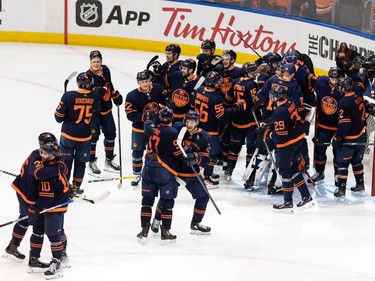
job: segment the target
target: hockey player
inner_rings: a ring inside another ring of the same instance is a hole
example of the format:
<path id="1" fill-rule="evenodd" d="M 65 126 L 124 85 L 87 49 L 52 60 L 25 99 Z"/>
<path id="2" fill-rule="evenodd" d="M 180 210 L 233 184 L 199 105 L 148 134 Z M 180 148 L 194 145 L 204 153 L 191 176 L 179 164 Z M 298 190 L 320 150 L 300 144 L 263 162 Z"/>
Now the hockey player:
<path id="1" fill-rule="evenodd" d="M 64 228 L 64 215 L 67 210 L 67 206 L 60 207 L 44 213 L 40 214 L 42 210 L 50 208 L 54 206 L 68 202 L 70 200 L 71 192 L 69 182 L 65 174 L 61 173 L 56 176 L 53 172 L 53 176 L 45 180 L 38 180 L 38 197 L 35 202 L 35 204 L 29 206 L 28 211 L 29 221 L 37 221 L 43 218 L 44 222 L 44 229 L 51 245 L 52 259 L 49 265 L 49 269 L 43 273 L 47 279 L 55 279 L 63 276 L 61 272 L 62 266 L 61 262 L 63 255 L 64 244 L 63 239 L 65 235 Z M 42 158 L 42 162 L 49 161 L 50 164 L 58 169 L 58 165 L 53 162 L 59 153 L 59 147 L 57 143 L 51 143 L 51 142 L 42 146 L 40 150 L 40 155 Z"/>
<path id="2" fill-rule="evenodd" d="M 345 197 L 348 172 L 348 167 L 351 163 L 356 181 L 356 186 L 351 188 L 351 191 L 361 194 L 364 194 L 365 190 L 364 181 L 364 173 L 362 161 L 365 149 L 365 145 L 345 145 L 345 143 L 349 143 L 354 144 L 359 143 L 366 144 L 366 131 L 365 106 L 363 98 L 364 87 L 362 83 L 353 83 L 352 77 L 344 77 L 339 80 L 338 84 L 339 90 L 342 96 L 338 102 L 338 125 L 336 135 L 334 138 L 334 145 L 336 148 L 337 172 L 338 188 L 334 194 L 335 197 L 341 202 L 343 202 Z"/>
<path id="3" fill-rule="evenodd" d="M 193 166 L 196 172 L 199 174 L 199 167 L 204 167 L 207 163 L 209 159 L 209 150 L 210 136 L 204 131 L 198 127 L 199 121 L 199 114 L 195 111 L 189 110 L 186 115 L 183 122 L 177 122 L 174 126 L 180 131 L 182 126 L 186 126 L 187 131 L 182 138 L 182 144 L 188 156 L 185 160 L 185 165 L 181 165 L 177 175 L 185 182 L 185 186 L 195 200 L 192 219 L 190 226 L 190 234 L 198 234 L 207 235 L 211 233 L 211 228 L 202 224 L 201 223 L 208 205 L 209 198 L 196 175 L 192 170 L 191 166 Z M 158 204 L 153 222 L 152 221 L 151 230 L 156 233 L 158 232 L 160 224 L 162 207 Z"/>
<path id="4" fill-rule="evenodd" d="M 256 148 L 256 132 L 255 134 L 256 123 L 253 115 L 251 111 L 254 104 L 253 101 L 258 89 L 257 82 L 255 82 L 257 66 L 254 64 L 249 62 L 242 65 L 242 77 L 235 80 L 231 89 L 226 96 L 226 99 L 225 103 L 231 105 L 235 103 L 241 103 L 243 106 L 243 111 L 238 112 L 233 116 L 231 125 L 232 125 L 230 140 L 230 145 L 228 159 L 228 167 L 225 173 L 229 182 L 238 159 L 239 154 L 243 145 L 246 143 L 246 167 L 249 162 Z"/>
<path id="5" fill-rule="evenodd" d="M 226 104 L 225 100 L 230 100 L 230 97 L 227 97 L 229 91 L 232 87 L 233 81 L 241 76 L 241 68 L 234 65 L 237 58 L 237 54 L 232 50 L 225 50 L 222 55 L 222 65 L 217 66 L 214 70 L 220 74 L 222 78 L 222 82 L 220 86 L 220 90 L 222 94 L 224 102 L 224 107 L 228 108 L 232 105 Z M 227 120 L 230 122 L 219 122 L 219 132 L 221 143 L 222 149 L 220 157 L 223 163 L 223 170 L 227 169 L 229 149 L 230 145 L 231 125 L 231 120 Z"/>
<path id="6" fill-rule="evenodd" d="M 204 169 L 204 179 L 206 184 L 211 186 L 218 187 L 219 185 L 219 181 L 212 178 L 215 160 L 221 151 L 221 146 L 218 129 L 219 121 L 223 123 L 227 122 L 233 112 L 239 111 L 243 108 L 241 103 L 235 103 L 232 108 L 224 109 L 223 100 L 220 94 L 220 86 L 222 82 L 222 78 L 216 71 L 211 71 L 206 76 L 205 83 L 205 87 L 201 87 L 196 90 L 192 105 L 199 114 L 200 118 L 200 127 L 210 135 L 211 139 L 211 145 L 210 149 L 209 162 Z"/>
<path id="7" fill-rule="evenodd" d="M 201 52 L 202 53 L 197 56 L 198 63 L 197 74 L 204 77 L 208 72 L 213 70 L 221 61 L 222 60 L 220 56 L 219 55 L 215 55 L 216 48 L 216 44 L 214 40 L 210 39 L 205 39 L 201 44 Z"/>
<path id="8" fill-rule="evenodd" d="M 275 103 L 276 107 L 272 115 L 272 123 L 275 129 L 268 135 L 267 140 L 270 145 L 274 145 L 276 150 L 276 165 L 279 173 L 282 179 L 282 183 L 284 203 L 272 205 L 275 211 L 280 211 L 293 212 L 293 200 L 292 196 L 294 187 L 298 188 L 301 195 L 302 199 L 297 205 L 297 207 L 312 205 L 312 198 L 307 188 L 306 183 L 301 173 L 298 169 L 301 159 L 302 140 L 305 136 L 302 120 L 299 114 L 298 109 L 294 102 L 287 99 L 287 89 L 281 85 L 275 85 L 270 92 L 270 99 Z"/>
<path id="9" fill-rule="evenodd" d="M 176 142 L 178 136 L 178 132 L 176 128 L 172 127 L 173 110 L 167 107 L 165 107 L 159 111 L 159 117 L 160 123 L 156 127 L 154 133 L 149 140 L 149 147 L 145 159 L 145 166 L 142 172 L 142 196 L 141 223 L 142 231 L 136 235 L 142 244 L 147 238 L 150 227 L 150 223 L 152 215 L 152 209 L 155 199 L 159 193 L 160 199 L 159 203 L 161 207 L 161 238 L 162 242 L 175 242 L 177 237 L 170 232 L 173 213 L 174 201 L 177 194 L 178 186 L 176 178 L 182 156 L 182 153 Z"/>
<path id="10" fill-rule="evenodd" d="M 171 86 L 169 80 L 169 75 L 180 71 L 182 61 L 178 59 L 181 53 L 181 49 L 179 45 L 175 44 L 170 44 L 165 47 L 166 62 L 161 65 L 160 61 L 155 61 L 150 64 L 153 69 L 154 76 L 153 81 L 158 83 L 164 86 L 165 91 L 167 92 L 168 98 L 170 98 L 171 92 Z"/>
<path id="11" fill-rule="evenodd" d="M 196 64 L 195 60 L 191 59 L 187 59 L 181 62 L 180 70 L 172 73 L 168 75 L 168 79 L 171 89 L 170 107 L 174 110 L 174 122 L 182 122 L 185 115 L 191 107 L 191 95 L 198 80 L 195 74 Z"/>
<path id="12" fill-rule="evenodd" d="M 157 115 L 160 108 L 160 104 L 164 104 L 165 100 L 163 93 L 163 88 L 160 84 L 156 83 L 151 84 L 151 73 L 147 70 L 138 72 L 136 78 L 138 83 L 138 87 L 127 94 L 125 104 L 125 111 L 127 119 L 132 122 L 131 151 L 132 149 L 132 163 L 133 173 L 135 176 L 131 183 L 132 186 L 137 186 L 141 179 L 141 174 L 143 163 L 143 154 L 146 148 L 146 145 L 148 141 L 148 137 L 144 133 L 144 122 L 150 117 Z"/>
<path id="13" fill-rule="evenodd" d="M 94 80 L 89 74 L 82 72 L 77 77 L 78 90 L 74 91 L 69 91 L 64 93 L 55 112 L 55 118 L 58 123 L 62 123 L 60 142 L 61 157 L 68 167 L 68 173 L 67 178 L 70 179 L 71 171 L 74 161 L 73 181 L 73 185 L 77 190 L 77 194 L 82 194 L 84 190 L 80 188 L 85 174 L 86 164 L 90 158 L 90 148 L 92 136 L 91 131 L 91 124 L 93 113 L 98 112 L 100 108 L 100 97 L 96 91 L 90 90 Z"/>
<path id="14" fill-rule="evenodd" d="M 317 95 L 316 118 L 316 131 L 313 140 L 315 144 L 314 151 L 314 164 L 316 172 L 312 177 L 312 180 L 317 184 L 323 183 L 325 176 L 324 174 L 327 157 L 326 152 L 327 146 L 322 143 L 330 143 L 337 129 L 338 117 L 338 102 L 341 97 L 341 94 L 338 88 L 338 82 L 341 75 L 339 68 L 335 67 L 331 67 L 328 72 L 328 76 L 319 76 L 313 86 Z M 335 147 L 334 149 L 333 158 L 334 166 L 337 166 L 335 156 Z"/>
<path id="15" fill-rule="evenodd" d="M 41 151 L 44 146 L 48 144 L 57 144 L 57 139 L 52 133 L 44 132 L 39 135 L 38 139 L 39 145 L 39 149 L 34 150 L 24 162 L 21 169 L 21 172 L 11 184 L 12 188 L 16 191 L 17 198 L 19 202 L 19 206 L 20 218 L 28 215 L 28 210 L 29 206 L 34 205 L 38 196 L 38 180 L 46 180 L 51 177 L 67 173 L 66 165 L 62 161 L 56 157 L 53 161 L 48 160 L 44 162 L 41 156 Z M 44 220 L 41 219 L 33 223 L 33 232 L 30 238 L 30 247 L 31 247 L 28 265 L 29 267 L 29 272 L 45 271 L 50 265 L 39 260 L 44 238 Z M 19 252 L 18 248 L 28 228 L 29 224 L 29 220 L 21 220 L 13 226 L 12 238 L 9 244 L 6 248 L 2 257 L 16 261 L 21 262 L 25 259 L 25 255 Z M 64 235 L 62 239 L 66 245 L 66 236 Z M 64 256 L 67 257 L 66 252 L 66 248 L 64 246 Z"/>
<path id="16" fill-rule="evenodd" d="M 100 111 L 94 113 L 92 117 L 91 128 L 92 133 L 89 169 L 90 175 L 99 176 L 101 172 L 97 165 L 96 148 L 100 133 L 102 131 L 104 135 L 104 146 L 106 159 L 104 165 L 104 170 L 111 172 L 120 172 L 120 166 L 113 161 L 115 157 L 114 152 L 116 133 L 116 128 L 112 112 L 112 101 L 116 106 L 120 106 L 123 102 L 123 98 L 119 91 L 114 89 L 109 68 L 105 65 L 102 64 L 102 55 L 98 49 L 90 52 L 89 59 L 90 57 L 90 68 L 88 71 L 94 82 L 92 88 L 97 89 L 101 96 L 100 101 Z"/>

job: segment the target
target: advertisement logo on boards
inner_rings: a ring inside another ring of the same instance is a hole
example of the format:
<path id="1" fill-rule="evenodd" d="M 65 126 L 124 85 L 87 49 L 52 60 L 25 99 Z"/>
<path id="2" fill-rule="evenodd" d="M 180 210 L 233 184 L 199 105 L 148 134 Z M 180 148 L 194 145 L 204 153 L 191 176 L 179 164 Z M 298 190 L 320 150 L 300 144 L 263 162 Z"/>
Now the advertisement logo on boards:
<path id="1" fill-rule="evenodd" d="M 100 1 L 94 0 L 78 0 L 76 3 L 76 21 L 77 25 L 84 27 L 100 27 L 102 24 L 102 4 Z"/>

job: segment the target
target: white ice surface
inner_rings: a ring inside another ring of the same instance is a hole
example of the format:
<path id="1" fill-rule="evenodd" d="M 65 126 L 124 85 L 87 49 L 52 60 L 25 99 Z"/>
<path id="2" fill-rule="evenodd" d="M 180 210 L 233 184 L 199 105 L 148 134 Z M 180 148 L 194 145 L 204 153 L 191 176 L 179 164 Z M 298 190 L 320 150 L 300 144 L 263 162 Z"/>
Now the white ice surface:
<path id="1" fill-rule="evenodd" d="M 243 154 L 233 175 L 233 182 L 210 192 L 222 212 L 220 217 L 210 203 L 203 222 L 212 227 L 212 235 L 204 237 L 189 235 L 189 227 L 193 209 L 193 201 L 189 193 L 182 186 L 175 204 L 172 231 L 177 237 L 177 243 L 166 246 L 160 246 L 160 238 L 150 235 L 148 243 L 144 245 L 137 243 L 136 235 L 140 230 L 140 189 L 132 189 L 129 180 L 125 180 L 121 190 L 117 190 L 117 182 L 93 183 L 84 182 L 83 187 L 87 196 L 96 196 L 107 190 L 112 193 L 109 198 L 97 205 L 79 202 L 72 203 L 67 211 L 65 229 L 69 240 L 68 253 L 72 267 L 63 271 L 63 280 L 209 280 L 244 280 L 333 281 L 340 280 L 366 281 L 375 279 L 374 255 L 375 249 L 375 206 L 373 197 L 354 197 L 348 191 L 347 200 L 344 204 L 335 202 L 333 195 L 332 166 L 327 167 L 327 178 L 325 186 L 320 188 L 322 198 L 310 189 L 317 202 L 317 207 L 290 215 L 272 213 L 272 204 L 282 201 L 282 196 L 267 196 L 264 187 L 252 192 L 243 190 L 241 178 L 244 171 Z M 50 131 L 59 136 L 60 124 L 55 122 L 53 114 L 63 91 L 63 81 L 73 70 L 84 71 L 89 67 L 88 53 L 95 48 L 70 46 L 0 43 L 1 66 L 0 71 L 0 129 L 0 169 L 17 174 L 23 162 L 32 150 L 37 147 L 37 136 L 44 131 Z M 110 67 L 115 88 L 124 95 L 136 87 L 135 74 L 143 70 L 153 53 L 100 48 L 106 64 Z M 0 173 L 0 224 L 18 218 L 18 204 L 14 192 L 10 187 L 13 177 Z M 18 264 L 0 257 L 0 280 L 24 281 L 29 280 L 44 280 L 43 274 L 27 274 L 27 261 Z M 121 106 L 121 132 L 123 171 L 124 175 L 131 175 L 130 125 Z M 0 252 L 4 250 L 11 237 L 12 225 L 0 229 Z M 98 144 L 99 167 L 103 168 L 104 161 L 103 136 Z M 48 261 L 50 257 L 49 241 L 46 236 L 41 259 Z M 28 256 L 30 229 L 19 249 Z M 366 166 L 366 188 L 369 195 L 371 169 Z M 297 203 L 300 195 L 295 190 L 294 198 Z M 354 183 L 350 172 L 349 186 Z M 73 80 L 68 88 L 75 88 Z M 113 111 L 117 123 L 117 110 Z M 159 59 L 164 62 L 164 55 Z"/>

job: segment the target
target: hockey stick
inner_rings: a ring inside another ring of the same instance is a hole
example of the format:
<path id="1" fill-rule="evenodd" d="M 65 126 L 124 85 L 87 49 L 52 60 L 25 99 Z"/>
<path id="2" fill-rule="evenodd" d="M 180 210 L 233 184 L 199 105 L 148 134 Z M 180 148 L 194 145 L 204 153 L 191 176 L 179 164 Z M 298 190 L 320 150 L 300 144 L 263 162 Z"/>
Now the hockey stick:
<path id="1" fill-rule="evenodd" d="M 89 198 L 84 195 L 83 197 L 75 197 L 78 199 L 82 199 L 80 200 L 86 201 L 93 204 L 96 204 L 102 201 L 107 198 L 110 194 L 110 192 L 108 191 L 106 191 L 104 192 L 100 195 L 95 198 Z"/>
<path id="2" fill-rule="evenodd" d="M 0 169 L 1 174 L 2 173 L 16 177 L 19 176 L 10 172 L 5 171 Z"/>
<path id="3" fill-rule="evenodd" d="M 120 181 L 117 186 L 119 190 L 122 186 L 122 161 L 121 144 L 121 133 L 120 126 L 120 112 L 119 105 L 117 105 L 117 109 L 118 125 L 118 134 L 119 152 L 120 170 Z"/>
<path id="4" fill-rule="evenodd" d="M 374 143 L 341 143 L 340 146 L 342 145 L 343 146 L 363 146 L 374 145 Z M 318 146 L 328 146 L 334 144 L 330 142 L 318 143 L 320 142 L 316 142 L 314 143 Z"/>
<path id="5" fill-rule="evenodd" d="M 120 180 L 127 179 L 132 179 L 136 176 L 132 175 L 130 176 L 125 176 L 113 178 L 104 178 L 93 180 L 88 180 L 88 184 L 89 183 L 103 182 L 108 181 Z"/>
<path id="6" fill-rule="evenodd" d="M 148 71 L 152 63 L 158 59 L 160 57 L 157 55 L 155 55 L 148 63 L 146 67 L 146 68 Z"/>
<path id="7" fill-rule="evenodd" d="M 315 183 L 315 182 L 310 175 L 306 168 L 304 168 L 303 167 L 302 172 L 306 174 L 311 183 L 317 192 L 320 197 L 322 196 L 318 188 Z"/>
<path id="8" fill-rule="evenodd" d="M 241 40 L 242 41 L 244 42 L 245 46 L 251 49 L 255 54 L 259 56 L 259 58 L 263 58 L 259 55 L 260 54 L 256 52 L 243 38 L 232 26 L 228 25 L 226 26 L 229 27 Z"/>
<path id="9" fill-rule="evenodd" d="M 201 186 L 204 190 L 208 196 L 211 202 L 214 206 L 219 215 L 221 215 L 221 213 L 215 202 L 209 192 L 206 186 L 194 167 L 195 166 L 191 166 L 191 167 Z M 177 138 L 177 143 L 183 155 L 186 157 L 187 155 L 185 151 L 182 146 L 182 140 L 186 132 L 186 127 L 182 127 Z"/>
<path id="10" fill-rule="evenodd" d="M 73 77 L 77 75 L 77 73 L 79 72 L 75 71 L 71 73 L 66 79 L 64 83 L 64 92 L 68 91 L 67 90 L 67 86 L 69 82 Z"/>
<path id="11" fill-rule="evenodd" d="M 38 214 L 42 214 L 54 209 L 62 207 L 74 202 L 73 200 L 69 200 L 69 201 L 56 205 L 47 209 L 45 209 Z M 24 216 L 20 218 L 3 224 L 0 224 L 0 228 L 1 228 L 8 225 L 13 224 L 26 219 L 28 218 L 28 216 Z"/>

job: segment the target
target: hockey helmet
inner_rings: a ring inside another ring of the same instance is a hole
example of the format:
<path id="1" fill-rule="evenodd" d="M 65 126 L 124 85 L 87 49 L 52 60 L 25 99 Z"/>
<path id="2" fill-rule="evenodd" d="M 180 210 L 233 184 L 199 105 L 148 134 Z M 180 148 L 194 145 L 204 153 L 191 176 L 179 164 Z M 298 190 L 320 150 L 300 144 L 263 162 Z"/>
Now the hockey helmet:
<path id="1" fill-rule="evenodd" d="M 222 78 L 220 74 L 214 71 L 211 71 L 207 73 L 205 77 L 205 82 L 206 86 L 215 88 L 216 87 L 215 84 L 220 82 Z"/>
<path id="2" fill-rule="evenodd" d="M 226 57 L 229 56 L 232 61 L 232 58 L 235 62 L 237 58 L 237 55 L 235 51 L 231 50 L 225 50 L 222 55 L 222 57 Z"/>
<path id="3" fill-rule="evenodd" d="M 285 99 L 287 95 L 287 91 L 285 87 L 280 85 L 276 85 L 270 90 L 269 95 L 270 99 L 276 98 L 275 99 L 278 101 Z"/>
<path id="4" fill-rule="evenodd" d="M 90 86 L 92 86 L 94 82 L 93 79 L 90 74 L 86 72 L 79 73 L 76 79 L 77 83 L 80 89 L 81 88 L 86 89 Z"/>
<path id="5" fill-rule="evenodd" d="M 189 69 L 192 69 L 193 71 L 194 72 L 196 68 L 196 64 L 195 60 L 189 58 L 189 59 L 184 60 L 181 64 L 181 67 L 185 67 Z"/>
<path id="6" fill-rule="evenodd" d="M 249 62 L 247 62 L 242 65 L 242 70 L 241 68 L 242 74 L 243 76 L 247 76 L 250 73 L 252 73 L 256 71 L 257 69 L 257 65 L 253 63 Z"/>
<path id="7" fill-rule="evenodd" d="M 137 73 L 137 77 L 136 75 L 137 82 L 144 80 L 152 79 L 151 78 L 150 71 L 148 70 L 144 70 L 142 71 Z"/>
<path id="8" fill-rule="evenodd" d="M 341 72 L 339 68 L 337 67 L 331 67 L 328 72 L 328 77 L 331 78 L 340 78 L 341 76 Z"/>
<path id="9" fill-rule="evenodd" d="M 282 61 L 282 59 L 281 55 L 275 52 L 269 52 L 269 54 L 268 52 L 264 58 L 266 63 L 272 64 L 273 63 L 277 63 L 281 61 Z"/>
<path id="10" fill-rule="evenodd" d="M 171 53 L 176 54 L 180 55 L 181 53 L 181 49 L 179 45 L 175 44 L 172 44 L 168 45 L 165 49 L 166 52 L 173 52 Z"/>
<path id="11" fill-rule="evenodd" d="M 349 91 L 353 89 L 353 82 L 352 78 L 345 76 L 347 77 L 342 77 L 338 82 L 338 87 L 339 87 L 341 92 L 345 92 Z"/>
<path id="12" fill-rule="evenodd" d="M 48 142 L 44 144 L 40 147 L 40 148 L 44 150 L 48 154 L 56 156 L 60 154 L 59 153 L 60 149 L 58 144 L 53 142 Z"/>
<path id="13" fill-rule="evenodd" d="M 192 120 L 196 122 L 198 125 L 199 123 L 200 117 L 198 112 L 197 112 L 193 110 L 189 110 L 186 114 L 184 118 L 183 122 L 186 123 L 186 120 Z"/>
<path id="14" fill-rule="evenodd" d="M 169 107 L 165 107 L 159 110 L 159 119 L 162 124 L 168 124 L 172 122 L 173 118 L 173 110 Z"/>
<path id="15" fill-rule="evenodd" d="M 216 48 L 216 44 L 214 40 L 210 39 L 205 39 L 201 44 L 201 49 L 214 49 Z"/>
<path id="16" fill-rule="evenodd" d="M 91 60 L 96 57 L 97 57 L 101 59 L 102 59 L 102 55 L 101 55 L 100 51 L 96 50 L 92 50 L 94 51 L 91 51 L 89 56 L 90 60 Z"/>
<path id="17" fill-rule="evenodd" d="M 39 145 L 40 147 L 47 143 L 51 142 L 53 143 L 57 143 L 57 139 L 56 138 L 52 133 L 48 132 L 44 132 L 40 134 L 38 138 Z"/>

